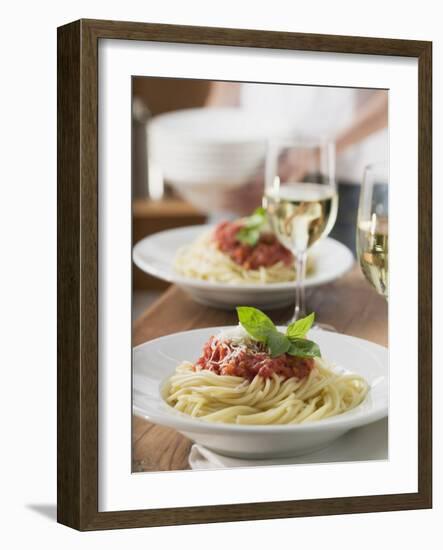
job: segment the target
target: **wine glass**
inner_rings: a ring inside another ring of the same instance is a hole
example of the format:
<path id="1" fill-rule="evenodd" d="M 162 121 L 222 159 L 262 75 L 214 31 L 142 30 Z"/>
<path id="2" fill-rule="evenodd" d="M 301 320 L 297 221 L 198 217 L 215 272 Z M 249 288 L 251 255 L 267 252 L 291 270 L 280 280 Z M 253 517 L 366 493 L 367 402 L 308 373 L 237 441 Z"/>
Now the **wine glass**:
<path id="1" fill-rule="evenodd" d="M 335 176 L 335 149 L 333 143 L 320 140 L 297 139 L 271 142 L 268 149 L 266 164 L 264 204 L 271 227 L 281 243 L 293 253 L 295 260 L 296 281 L 294 314 L 289 323 L 306 316 L 304 288 L 306 268 L 307 251 L 314 243 L 328 235 L 334 224 L 337 216 L 338 198 Z"/>
<path id="2" fill-rule="evenodd" d="M 362 271 L 365 277 L 378 293 L 388 299 L 389 276 L 388 269 L 388 200 L 389 178 L 389 167 L 387 161 L 370 165 L 365 168 L 360 196 L 357 226 L 357 253 Z"/>

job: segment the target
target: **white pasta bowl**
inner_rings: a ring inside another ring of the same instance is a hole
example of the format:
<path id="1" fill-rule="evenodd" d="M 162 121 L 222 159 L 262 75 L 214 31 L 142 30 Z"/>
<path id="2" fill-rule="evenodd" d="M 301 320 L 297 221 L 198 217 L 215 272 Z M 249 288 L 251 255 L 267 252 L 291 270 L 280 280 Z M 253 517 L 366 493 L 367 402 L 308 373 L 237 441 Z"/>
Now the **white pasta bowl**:
<path id="1" fill-rule="evenodd" d="M 210 231 L 212 226 L 208 225 L 196 225 L 158 232 L 141 240 L 133 247 L 133 262 L 144 272 L 169 282 L 174 283 L 185 290 L 196 301 L 203 304 L 224 309 L 232 309 L 239 305 L 248 305 L 268 310 L 283 307 L 294 301 L 295 291 L 295 285 L 293 281 L 287 282 L 259 284 L 229 283 L 220 283 L 186 277 L 176 272 L 174 268 L 174 262 L 178 249 L 193 242 L 205 232 Z M 328 283 L 340 277 L 350 270 L 354 262 L 353 253 L 345 246 L 332 238 L 327 238 L 315 244 L 311 249 L 310 254 L 313 261 L 313 271 L 306 277 L 305 286 L 312 287 Z"/>
<path id="2" fill-rule="evenodd" d="M 175 429 L 193 441 L 222 455 L 243 458 L 276 458 L 303 455 L 325 447 L 350 430 L 369 424 L 388 416 L 388 349 L 361 339 L 341 334 L 317 330 L 311 331 L 310 337 L 319 344 L 324 358 L 337 370 L 359 374 L 367 380 L 370 389 L 364 401 L 354 409 L 333 417 L 301 424 L 277 425 L 244 425 L 213 423 L 181 413 L 166 403 L 163 395 L 167 380 L 174 372 L 178 364 L 185 360 L 194 361 L 199 357 L 203 346 L 210 336 L 219 332 L 223 327 L 216 327 L 177 333 L 152 340 L 133 349 L 133 407 L 134 413 L 154 423 Z"/>

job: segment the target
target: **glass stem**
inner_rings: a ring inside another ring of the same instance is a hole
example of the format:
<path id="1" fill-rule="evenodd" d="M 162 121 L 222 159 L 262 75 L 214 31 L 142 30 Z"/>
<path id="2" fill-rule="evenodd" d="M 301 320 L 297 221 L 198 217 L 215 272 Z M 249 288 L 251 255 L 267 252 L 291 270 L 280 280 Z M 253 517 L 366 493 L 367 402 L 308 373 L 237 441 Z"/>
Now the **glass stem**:
<path id="1" fill-rule="evenodd" d="M 306 269 L 307 251 L 296 253 L 296 287 L 295 306 L 294 315 L 291 321 L 293 322 L 297 320 L 306 316 L 305 301 L 305 283 Z"/>

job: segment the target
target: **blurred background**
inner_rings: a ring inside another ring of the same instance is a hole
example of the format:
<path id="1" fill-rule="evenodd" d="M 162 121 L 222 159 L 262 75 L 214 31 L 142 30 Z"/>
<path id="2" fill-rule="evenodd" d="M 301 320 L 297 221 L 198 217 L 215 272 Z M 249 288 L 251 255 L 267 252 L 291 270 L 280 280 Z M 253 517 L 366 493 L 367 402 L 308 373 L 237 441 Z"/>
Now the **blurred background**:
<path id="1" fill-rule="evenodd" d="M 336 151 L 335 175 L 339 193 L 339 209 L 336 224 L 330 236 L 342 242 L 355 253 L 355 232 L 360 185 L 364 168 L 367 164 L 388 159 L 388 91 L 375 90 L 254 83 L 243 83 L 133 76 L 132 135 L 133 244 L 149 235 L 167 229 L 218 221 L 248 214 L 260 204 L 263 193 L 264 160 L 270 139 L 319 138 L 333 141 Z M 133 265 L 133 314 L 135 319 L 167 287 L 167 283 L 143 272 Z M 297 171 L 303 178 L 303 163 L 298 160 Z"/>
<path id="2" fill-rule="evenodd" d="M 210 82 L 202 80 L 181 80 L 157 78 L 133 77 L 133 104 L 132 109 L 133 139 L 132 178 L 133 200 L 133 244 L 146 236 L 167 229 L 206 222 L 207 216 L 181 197 L 172 187 L 166 183 L 164 193 L 156 196 L 155 190 L 150 192 L 148 181 L 148 161 L 147 124 L 153 116 L 178 110 L 204 106 L 209 94 Z M 145 273 L 133 264 L 134 318 L 138 316 L 169 284 Z M 181 92 L 177 93 L 178 84 Z"/>

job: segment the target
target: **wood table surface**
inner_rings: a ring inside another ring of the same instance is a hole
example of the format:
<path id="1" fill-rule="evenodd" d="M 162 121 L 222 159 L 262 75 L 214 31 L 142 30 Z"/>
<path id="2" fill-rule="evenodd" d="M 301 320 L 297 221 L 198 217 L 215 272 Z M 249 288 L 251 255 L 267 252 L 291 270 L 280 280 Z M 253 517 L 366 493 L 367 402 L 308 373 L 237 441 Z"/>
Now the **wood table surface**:
<path id="1" fill-rule="evenodd" d="M 315 311 L 317 322 L 333 325 L 338 332 L 366 339 L 385 346 L 388 342 L 388 318 L 386 301 L 376 293 L 363 277 L 357 265 L 348 274 L 330 284 L 307 290 L 307 301 L 308 311 Z M 164 335 L 191 329 L 234 324 L 238 323 L 235 311 L 226 311 L 196 304 L 184 291 L 172 285 L 167 291 L 133 323 L 133 346 Z M 156 425 L 134 415 L 133 422 L 133 471 L 164 471 L 189 469 L 188 457 L 192 442 L 173 429 Z M 290 317 L 292 306 L 287 308 L 266 312 L 276 324 L 282 323 Z"/>

